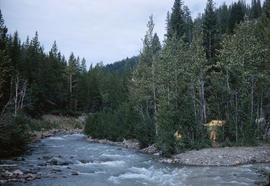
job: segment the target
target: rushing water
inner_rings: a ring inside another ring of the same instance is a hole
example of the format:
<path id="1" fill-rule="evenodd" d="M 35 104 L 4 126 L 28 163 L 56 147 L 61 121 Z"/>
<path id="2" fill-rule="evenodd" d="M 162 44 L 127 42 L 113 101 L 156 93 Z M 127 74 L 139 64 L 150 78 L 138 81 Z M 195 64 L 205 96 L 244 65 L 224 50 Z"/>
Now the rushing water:
<path id="1" fill-rule="evenodd" d="M 33 169 L 43 175 L 42 178 L 26 183 L 26 185 L 38 185 L 67 186 L 71 185 L 88 186 L 102 186 L 121 185 L 125 186 L 142 185 L 211 185 L 254 185 L 254 181 L 260 181 L 265 180 L 252 168 L 265 168 L 270 170 L 270 164 L 265 164 L 247 165 L 236 167 L 194 167 L 180 166 L 160 164 L 155 161 L 152 156 L 139 153 L 119 147 L 90 143 L 83 140 L 84 136 L 80 134 L 78 135 L 67 135 L 59 137 L 52 137 L 44 139 L 40 142 L 35 144 L 33 151 L 30 155 L 24 155 L 25 161 L 22 162 L 21 169 Z M 49 158 L 60 155 L 62 159 L 64 159 L 70 163 L 69 165 L 50 165 L 46 164 Z M 79 175 L 72 175 L 75 171 Z M 20 185 L 18 183 L 14 185 Z"/>

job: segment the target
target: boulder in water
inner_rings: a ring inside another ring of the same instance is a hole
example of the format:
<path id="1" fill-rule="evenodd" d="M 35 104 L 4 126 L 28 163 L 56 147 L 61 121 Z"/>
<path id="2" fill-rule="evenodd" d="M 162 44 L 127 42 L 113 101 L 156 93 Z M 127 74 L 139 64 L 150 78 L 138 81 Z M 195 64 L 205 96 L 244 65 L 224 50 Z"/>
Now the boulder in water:
<path id="1" fill-rule="evenodd" d="M 20 170 L 16 170 L 12 173 L 15 175 L 19 176 L 23 175 L 23 172 Z"/>
<path id="2" fill-rule="evenodd" d="M 48 161 L 49 164 L 52 165 L 68 165 L 72 163 L 71 161 L 70 163 L 70 161 L 55 157 L 54 157 L 49 160 Z"/>
<path id="3" fill-rule="evenodd" d="M 76 171 L 72 171 L 71 174 L 74 175 L 78 175 L 80 174 Z"/>

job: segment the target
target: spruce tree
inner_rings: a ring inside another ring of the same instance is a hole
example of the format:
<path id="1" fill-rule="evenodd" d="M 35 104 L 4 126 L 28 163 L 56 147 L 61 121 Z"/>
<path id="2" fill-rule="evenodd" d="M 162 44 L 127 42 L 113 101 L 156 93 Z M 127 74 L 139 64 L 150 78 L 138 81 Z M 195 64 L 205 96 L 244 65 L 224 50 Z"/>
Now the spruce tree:
<path id="1" fill-rule="evenodd" d="M 204 46 L 206 54 L 206 56 L 210 63 L 214 63 L 216 55 L 216 50 L 218 45 L 217 28 L 217 18 L 216 14 L 213 0 L 208 0 L 207 3 L 203 17 L 203 26 L 202 24 L 203 30 L 203 36 Z"/>
<path id="2" fill-rule="evenodd" d="M 2 112 L 2 110 L 4 107 L 10 100 L 9 100 L 11 92 L 10 93 L 11 85 L 11 81 L 14 68 L 14 66 L 12 66 L 12 63 L 10 58 L 8 54 L 7 47 L 7 38 L 8 40 L 7 33 L 8 30 L 4 23 L 4 20 L 0 10 L 0 112 Z"/>
<path id="3" fill-rule="evenodd" d="M 261 17 L 262 9 L 260 0 L 252 0 L 251 5 L 251 16 L 250 14 L 251 19 L 256 19 L 260 17 Z"/>
<path id="4" fill-rule="evenodd" d="M 183 6 L 183 15 L 184 23 L 184 27 L 185 33 L 184 31 L 184 36 L 183 40 L 188 43 L 190 44 L 192 41 L 192 37 L 193 23 L 190 10 L 189 9 L 187 6 Z"/>
<path id="5" fill-rule="evenodd" d="M 228 32 L 231 33 L 233 33 L 235 26 L 240 23 L 240 22 L 244 20 L 245 13 L 244 6 L 243 2 L 240 1 L 236 3 L 233 3 L 231 7 L 230 6 L 231 12 L 229 18 Z"/>
<path id="6" fill-rule="evenodd" d="M 185 33 L 184 24 L 184 13 L 182 9 L 182 4 L 183 6 L 182 0 L 175 0 L 173 6 L 171 16 L 170 14 L 169 19 L 167 16 L 168 21 L 167 36 L 168 39 L 172 38 L 174 36 L 178 39 L 180 39 L 183 35 Z"/>
<path id="7" fill-rule="evenodd" d="M 227 31 L 229 20 L 230 13 L 227 5 L 224 2 L 224 4 L 220 6 L 217 10 L 217 19 L 218 29 L 218 33 L 222 35 L 223 34 L 227 32 Z"/>

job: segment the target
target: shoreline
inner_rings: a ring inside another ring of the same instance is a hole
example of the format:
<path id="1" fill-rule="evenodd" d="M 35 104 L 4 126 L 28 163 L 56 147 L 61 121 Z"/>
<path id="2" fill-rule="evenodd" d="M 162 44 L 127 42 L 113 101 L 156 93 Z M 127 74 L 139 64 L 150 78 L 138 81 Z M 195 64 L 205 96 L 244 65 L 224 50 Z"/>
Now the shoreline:
<path id="1" fill-rule="evenodd" d="M 40 140 L 45 138 L 57 136 L 64 135 L 69 135 L 83 133 L 83 129 L 50 129 L 52 130 L 40 131 L 35 131 L 31 132 L 30 137 L 30 141 L 31 141 L 30 143 L 36 142 L 40 141 Z"/>
<path id="2" fill-rule="evenodd" d="M 42 175 L 36 170 L 30 170 L 30 169 L 26 171 L 20 167 L 20 163 L 18 164 L 15 162 L 21 162 L 25 161 L 25 157 L 24 159 L 23 154 L 22 155 L 16 156 L 11 157 L 3 159 L 0 159 L 0 185 L 8 184 L 9 183 L 13 182 L 22 183 L 26 183 L 37 179 L 41 179 Z M 28 145 L 33 143 L 40 142 L 41 139 L 58 136 L 65 135 L 69 135 L 83 133 L 83 129 L 50 129 L 52 130 L 36 131 L 32 131 L 30 134 L 30 142 Z M 12 164 L 7 164 L 1 162 L 9 159 L 16 161 Z M 59 157 L 61 156 L 57 155 L 53 158 L 61 158 Z M 28 147 L 28 150 L 31 150 L 31 147 Z"/>
<path id="3" fill-rule="evenodd" d="M 216 167 L 220 166 L 229 167 L 252 164 L 261 163 L 270 163 L 270 146 L 266 145 L 251 147 L 233 147 L 211 148 L 206 148 L 198 150 L 190 150 L 183 153 L 178 154 L 174 154 L 171 158 L 165 158 L 160 155 L 161 153 L 156 149 L 155 144 L 143 149 L 139 149 L 139 143 L 131 140 L 125 140 L 122 142 L 114 142 L 109 140 L 103 139 L 94 139 L 90 137 L 86 137 L 85 140 L 91 143 L 97 143 L 123 147 L 124 148 L 136 150 L 138 152 L 146 154 L 150 154 L 156 156 L 159 163 L 172 164 L 183 166 L 206 167 Z"/>
<path id="4" fill-rule="evenodd" d="M 173 155 L 172 158 L 162 158 L 158 160 L 161 163 L 176 164 L 184 166 L 207 167 L 232 167 L 251 164 L 266 163 L 270 163 L 270 146 L 257 146 L 255 147 L 234 147 L 212 148 L 207 148 L 198 150 L 194 150 L 188 151 L 184 153 Z"/>

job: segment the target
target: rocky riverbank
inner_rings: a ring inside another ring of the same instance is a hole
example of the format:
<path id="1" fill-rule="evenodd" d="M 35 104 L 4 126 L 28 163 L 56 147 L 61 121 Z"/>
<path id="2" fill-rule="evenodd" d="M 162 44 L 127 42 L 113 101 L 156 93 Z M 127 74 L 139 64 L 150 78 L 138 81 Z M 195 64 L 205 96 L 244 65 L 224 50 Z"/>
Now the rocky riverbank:
<path id="1" fill-rule="evenodd" d="M 36 179 L 40 179 L 43 175 L 34 168 L 26 169 L 22 169 L 20 168 L 20 164 L 24 162 L 26 160 L 22 157 L 16 157 L 12 159 L 14 161 L 18 163 L 9 164 L 1 163 L 1 160 L 0 163 L 0 185 L 2 185 L 6 184 L 10 182 L 18 182 L 25 183 Z M 53 130 L 43 131 L 35 131 L 31 133 L 31 141 L 33 142 L 37 142 L 44 138 L 63 135 L 73 134 L 77 134 L 82 133 L 82 129 L 51 129 Z M 43 164 L 38 165 L 40 166 L 55 165 L 67 165 L 71 163 L 71 162 L 65 160 L 59 155 L 54 156 L 56 157 L 43 157 L 44 160 L 47 160 L 47 162 Z M 49 172 L 53 173 L 58 170 L 52 170 Z"/>
<path id="2" fill-rule="evenodd" d="M 78 134 L 83 132 L 83 129 L 50 129 L 52 130 L 42 131 L 35 131 L 31 133 L 30 138 L 32 142 L 35 142 L 48 137 L 64 135 L 73 134 Z"/>
<path id="3" fill-rule="evenodd" d="M 144 149 L 141 149 L 140 152 L 151 154 L 159 156 L 158 162 L 163 163 L 176 164 L 190 166 L 234 166 L 246 164 L 261 163 L 270 163 L 270 146 L 268 145 L 261 146 L 255 147 L 235 147 L 213 148 L 209 148 L 198 150 L 194 150 L 188 151 L 184 153 L 174 155 L 170 158 L 166 158 L 160 157 L 161 152 L 158 151 L 155 145 L 152 145 Z"/>
<path id="4" fill-rule="evenodd" d="M 172 158 L 163 158 L 159 159 L 159 163 L 174 163 L 183 165 L 194 166 L 234 166 L 246 164 L 259 163 L 270 163 L 270 147 L 265 145 L 266 146 L 252 147 L 236 147 L 214 148 L 209 148 L 205 149 L 188 151 L 184 153 L 173 155 Z"/>
<path id="5" fill-rule="evenodd" d="M 10 182 L 17 182 L 26 183 L 26 182 L 41 178 L 41 174 L 40 173 L 35 171 L 36 170 L 29 170 L 31 169 L 24 170 L 20 169 L 18 165 L 16 164 L 1 164 L 0 167 L 0 185 L 4 185 Z"/>
<path id="6" fill-rule="evenodd" d="M 61 166 L 68 166 L 73 164 L 74 162 L 61 156 L 62 155 L 56 154 L 58 155 L 50 156 L 43 156 L 37 159 L 43 163 L 39 163 L 28 168 L 22 168 L 21 165 L 23 165 L 25 161 L 26 160 L 22 157 L 17 157 L 12 159 L 13 164 L 1 164 L 0 162 L 0 185 L 4 185 L 11 182 L 27 183 L 27 182 L 46 177 L 54 177 L 55 173 L 63 172 L 62 171 Z M 39 167 L 43 167 L 48 169 L 46 173 L 38 172 L 42 169 Z M 71 171 L 71 175 L 77 175 L 79 174 L 75 171 Z"/>
<path id="7" fill-rule="evenodd" d="M 139 143 L 138 141 L 130 140 L 124 140 L 121 142 L 115 142 L 105 139 L 96 139 L 89 137 L 88 136 L 85 140 L 92 143 L 97 143 L 110 145 L 114 146 L 118 146 L 129 149 L 139 150 Z"/>
<path id="8" fill-rule="evenodd" d="M 246 164 L 259 163 L 270 163 L 270 146 L 268 145 L 261 146 L 255 147 L 235 147 L 213 148 L 209 148 L 198 150 L 194 150 L 188 151 L 184 153 L 174 155 L 170 158 L 165 158 L 161 157 L 161 152 L 156 148 L 155 144 L 143 149 L 139 149 L 139 143 L 135 141 L 127 140 L 122 141 L 124 142 L 113 142 L 109 140 L 103 139 L 94 139 L 90 138 L 86 138 L 86 141 L 93 143 L 98 143 L 124 147 L 125 148 L 138 150 L 139 152 L 153 155 L 158 156 L 158 162 L 163 163 L 184 165 L 191 166 L 234 166 Z"/>

